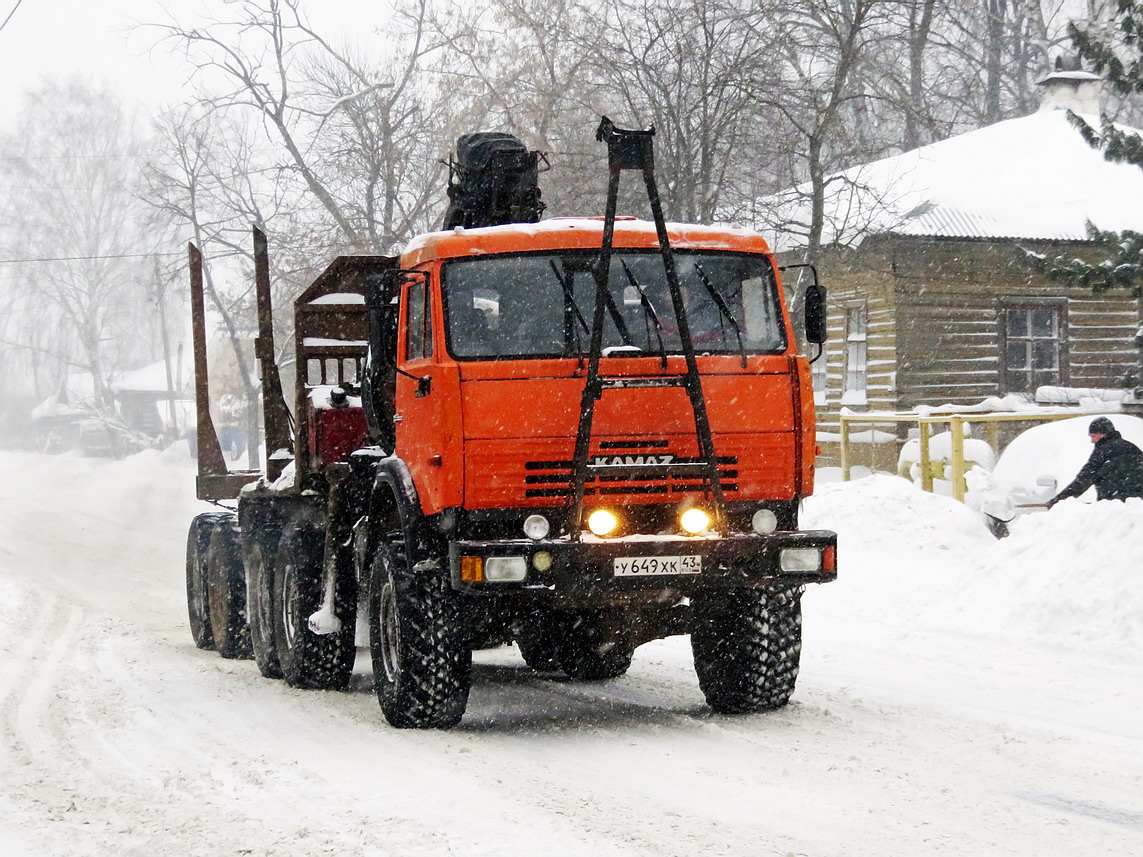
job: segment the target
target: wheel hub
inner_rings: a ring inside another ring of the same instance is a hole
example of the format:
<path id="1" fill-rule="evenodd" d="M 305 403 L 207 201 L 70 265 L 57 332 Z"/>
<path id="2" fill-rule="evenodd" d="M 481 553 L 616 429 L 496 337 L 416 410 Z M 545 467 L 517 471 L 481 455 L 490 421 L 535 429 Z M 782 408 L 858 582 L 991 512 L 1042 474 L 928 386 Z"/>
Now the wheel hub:
<path id="1" fill-rule="evenodd" d="M 379 625 L 382 661 L 387 680 L 391 683 L 395 683 L 398 675 L 398 656 L 400 637 L 394 588 L 391 582 L 386 582 L 382 588 L 379 597 Z"/>
<path id="2" fill-rule="evenodd" d="M 294 620 L 295 609 L 298 599 L 298 595 L 295 584 L 295 566 L 290 563 L 284 566 L 282 588 L 283 592 L 282 605 L 282 625 L 284 632 L 284 643 L 291 651 L 295 646 L 297 632 Z"/>

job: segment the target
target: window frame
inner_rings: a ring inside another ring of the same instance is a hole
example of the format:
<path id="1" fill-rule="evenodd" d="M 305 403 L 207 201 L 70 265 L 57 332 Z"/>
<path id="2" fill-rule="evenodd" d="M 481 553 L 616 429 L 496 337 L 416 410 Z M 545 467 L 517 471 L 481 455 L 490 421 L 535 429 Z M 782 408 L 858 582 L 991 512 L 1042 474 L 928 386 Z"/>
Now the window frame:
<path id="1" fill-rule="evenodd" d="M 587 265 L 599 256 L 596 249 L 573 247 L 484 255 L 472 258 L 460 257 L 445 260 L 440 271 L 445 349 L 451 358 L 460 362 L 469 361 L 550 359 L 581 359 L 587 356 L 590 334 L 579 329 L 574 336 L 570 334 L 577 322 L 565 306 L 563 324 L 565 342 L 578 336 L 581 340 L 579 353 L 552 350 L 527 353 L 464 354 L 455 345 L 451 304 L 454 298 L 451 275 L 458 265 L 476 264 L 501 259 L 536 257 L 582 257 L 585 267 L 580 273 L 588 273 Z M 745 351 L 749 356 L 785 354 L 789 349 L 789 334 L 785 309 L 782 304 L 773 258 L 763 253 L 706 248 L 688 248 L 674 251 L 676 258 L 712 256 L 747 257 L 758 260 L 764 277 L 763 288 L 768 310 L 774 314 L 768 321 L 777 342 L 769 348 L 753 348 L 748 344 Z M 699 354 L 735 355 L 739 352 L 731 335 L 723 346 L 716 348 L 693 341 L 695 352 Z M 651 259 L 661 259 L 658 247 L 614 248 L 613 261 L 627 254 L 645 256 Z M 660 307 L 660 318 L 668 332 L 674 323 L 673 309 Z M 587 304 L 579 307 L 586 321 L 590 325 L 594 308 L 594 296 Z M 606 338 L 611 331 L 610 316 L 605 314 L 604 328 Z M 674 345 L 666 349 L 669 355 L 682 354 L 681 348 Z M 642 352 L 644 356 L 659 356 L 659 351 L 653 349 Z M 696 290 L 700 302 L 708 299 Z M 613 276 L 612 284 L 623 283 Z M 737 320 L 745 326 L 746 316 Z M 619 309 L 623 310 L 624 302 L 618 301 Z M 692 318 L 692 338 L 696 336 Z"/>
<path id="2" fill-rule="evenodd" d="M 1069 300 L 1065 297 L 1013 297 L 1001 297 L 998 302 L 998 386 L 1001 393 L 1022 393 L 1033 394 L 1038 386 L 1067 386 L 1070 376 L 1068 312 Z M 1009 332 L 1010 316 L 1013 310 L 1030 312 L 1045 309 L 1054 310 L 1056 318 L 1056 335 L 1048 341 L 1057 342 L 1056 355 L 1055 381 L 1037 383 L 1035 376 L 1037 370 L 1031 365 L 1024 369 L 1011 369 L 1008 354 L 1010 339 L 1024 340 L 1030 343 L 1036 341 L 1029 323 L 1029 335 L 1025 337 L 1011 337 Z M 1012 380 L 1018 374 L 1024 378 L 1019 386 L 1013 385 Z"/>
<path id="3" fill-rule="evenodd" d="M 844 354 L 843 352 L 841 405 L 866 405 L 868 401 L 869 374 L 868 370 L 869 334 L 869 306 L 867 301 L 845 303 Z M 855 331 L 853 321 L 859 317 L 864 321 L 860 332 Z M 855 359 L 855 351 L 859 351 L 862 359 L 860 368 L 854 367 Z M 850 385 L 851 377 L 860 379 L 860 387 Z"/>
<path id="4" fill-rule="evenodd" d="M 405 322 L 404 345 L 404 363 L 431 358 L 433 354 L 432 309 L 432 293 L 428 276 L 418 278 L 407 284 L 405 291 Z M 415 338 L 411 335 L 414 329 L 414 307 L 416 303 L 418 311 L 416 320 L 420 329 Z"/>

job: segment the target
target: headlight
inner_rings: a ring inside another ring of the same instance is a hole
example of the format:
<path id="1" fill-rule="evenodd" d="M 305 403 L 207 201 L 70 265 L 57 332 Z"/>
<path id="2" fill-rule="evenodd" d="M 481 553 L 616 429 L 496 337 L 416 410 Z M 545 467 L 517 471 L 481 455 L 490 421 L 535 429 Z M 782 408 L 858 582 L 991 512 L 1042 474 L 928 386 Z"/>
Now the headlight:
<path id="1" fill-rule="evenodd" d="M 780 551 L 780 567 L 783 572 L 815 572 L 821 570 L 821 551 L 817 548 L 787 548 Z"/>
<path id="2" fill-rule="evenodd" d="M 614 531 L 618 526 L 619 521 L 615 514 L 605 509 L 597 509 L 591 513 L 587 522 L 589 530 L 597 536 L 604 536 Z"/>
<path id="3" fill-rule="evenodd" d="M 527 572 L 527 563 L 525 557 L 488 557 L 484 564 L 484 577 L 487 582 L 517 582 L 525 579 Z"/>
<path id="4" fill-rule="evenodd" d="M 523 525 L 523 529 L 526 536 L 534 540 L 540 540 L 544 538 L 549 534 L 550 528 L 550 524 L 547 518 L 542 515 L 534 514 L 527 517 Z"/>
<path id="5" fill-rule="evenodd" d="M 774 532 L 777 527 L 777 516 L 772 510 L 763 508 L 755 512 L 751 522 L 752 528 L 758 535 L 765 535 Z"/>
<path id="6" fill-rule="evenodd" d="M 691 508 L 684 512 L 680 518 L 680 524 L 684 531 L 692 535 L 696 535 L 709 529 L 710 523 L 710 517 L 703 509 Z"/>

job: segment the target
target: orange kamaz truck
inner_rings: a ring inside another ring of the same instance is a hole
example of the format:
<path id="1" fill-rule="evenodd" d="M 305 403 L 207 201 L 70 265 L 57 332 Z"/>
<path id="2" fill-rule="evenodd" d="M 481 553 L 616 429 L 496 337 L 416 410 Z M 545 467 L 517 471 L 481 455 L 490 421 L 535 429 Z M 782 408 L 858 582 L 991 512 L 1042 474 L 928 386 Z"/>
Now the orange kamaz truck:
<path id="1" fill-rule="evenodd" d="M 798 529 L 799 501 L 812 492 L 816 446 L 809 362 L 799 354 L 775 258 L 761 236 L 747 229 L 665 223 L 655 181 L 652 131 L 623 131 L 604 119 L 597 136 L 608 146 L 610 177 L 604 216 L 543 220 L 536 176 L 541 157 L 504 134 L 461 137 L 451 174 L 448 229 L 414 238 L 399 257 L 351 256 L 337 258 L 294 304 L 296 383 L 289 407 L 275 366 L 266 237 L 254 233 L 267 470 L 228 472 L 210 419 L 200 256 L 191 248 L 198 405 L 199 496 L 223 508 L 194 518 L 187 540 L 187 594 L 193 639 L 227 657 L 253 657 L 263 675 L 306 688 L 340 688 L 349 681 L 358 643 L 370 646 L 376 693 L 386 719 L 396 727 L 446 728 L 460 722 L 468 700 L 473 650 L 514 643 L 528 667 L 586 681 L 619 678 L 639 645 L 668 635 L 689 634 L 700 687 L 712 709 L 728 714 L 782 707 L 792 695 L 799 668 L 802 588 L 836 576 L 836 535 Z M 650 221 L 615 216 L 623 173 L 641 173 L 650 203 Z M 824 338 L 824 293 L 815 279 L 807 293 L 804 338 L 819 347 Z"/>

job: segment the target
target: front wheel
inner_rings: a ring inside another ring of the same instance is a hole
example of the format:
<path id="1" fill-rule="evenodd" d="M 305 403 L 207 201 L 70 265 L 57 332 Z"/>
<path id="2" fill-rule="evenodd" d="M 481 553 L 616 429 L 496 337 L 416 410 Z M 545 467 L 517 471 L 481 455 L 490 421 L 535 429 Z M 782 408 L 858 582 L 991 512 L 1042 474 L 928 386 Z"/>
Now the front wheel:
<path id="1" fill-rule="evenodd" d="M 434 569 L 422 573 L 412 572 L 400 542 L 379 544 L 372 566 L 369 593 L 370 644 L 376 692 L 383 713 L 390 724 L 398 728 L 448 728 L 458 724 L 466 708 L 471 682 L 471 651 L 458 599 L 444 576 Z"/>
<path id="2" fill-rule="evenodd" d="M 719 713 L 734 714 L 770 710 L 786 705 L 793 693 L 800 664 L 802 619 L 799 588 L 779 590 L 742 589 L 724 593 L 703 594 L 693 600 L 694 622 L 691 639 L 695 667 L 700 686 L 710 707 Z"/>

